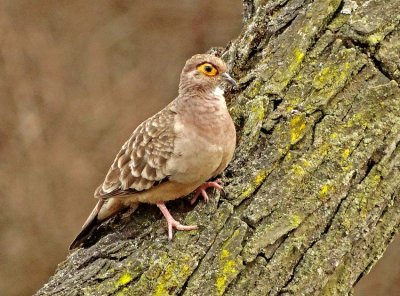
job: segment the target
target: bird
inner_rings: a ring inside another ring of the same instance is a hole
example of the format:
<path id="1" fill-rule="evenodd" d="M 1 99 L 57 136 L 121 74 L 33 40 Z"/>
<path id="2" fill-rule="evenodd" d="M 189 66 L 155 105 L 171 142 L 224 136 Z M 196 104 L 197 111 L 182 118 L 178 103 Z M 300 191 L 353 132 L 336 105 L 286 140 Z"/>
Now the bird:
<path id="1" fill-rule="evenodd" d="M 186 61 L 180 76 L 178 96 L 163 109 L 137 126 L 116 156 L 103 182 L 95 191 L 94 195 L 98 202 L 82 227 L 81 231 L 70 245 L 71 250 L 81 246 L 94 227 L 103 221 L 109 219 L 124 208 L 137 208 L 140 203 L 156 204 L 167 221 L 169 241 L 173 238 L 173 228 L 177 230 L 197 230 L 197 225 L 184 225 L 174 219 L 165 204 L 167 201 L 174 200 L 195 192 L 191 201 L 192 205 L 200 195 L 208 203 L 207 188 L 223 189 L 220 180 L 209 181 L 221 174 L 231 161 L 236 145 L 236 132 L 234 123 L 228 111 L 224 95 L 224 87 L 227 83 L 236 86 L 236 82 L 228 72 L 227 64 L 220 58 L 210 54 L 196 54 Z"/>

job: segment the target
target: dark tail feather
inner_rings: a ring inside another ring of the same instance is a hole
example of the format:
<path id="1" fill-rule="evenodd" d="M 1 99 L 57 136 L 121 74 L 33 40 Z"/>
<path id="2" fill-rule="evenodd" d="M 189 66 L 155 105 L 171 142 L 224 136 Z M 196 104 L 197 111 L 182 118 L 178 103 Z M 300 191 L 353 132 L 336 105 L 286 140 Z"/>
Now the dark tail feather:
<path id="1" fill-rule="evenodd" d="M 91 213 L 82 227 L 82 229 L 80 232 L 71 244 L 69 248 L 71 250 L 81 246 L 84 241 L 85 241 L 87 237 L 98 224 L 98 222 L 99 222 L 97 218 L 98 214 L 104 203 L 104 199 L 100 199 Z"/>

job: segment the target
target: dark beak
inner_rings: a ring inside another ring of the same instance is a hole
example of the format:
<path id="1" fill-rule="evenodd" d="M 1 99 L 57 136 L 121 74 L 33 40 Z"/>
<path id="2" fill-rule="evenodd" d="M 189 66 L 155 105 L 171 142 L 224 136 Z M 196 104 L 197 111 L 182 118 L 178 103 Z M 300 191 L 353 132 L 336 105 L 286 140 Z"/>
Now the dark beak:
<path id="1" fill-rule="evenodd" d="M 228 82 L 234 86 L 237 86 L 237 82 L 227 73 L 226 72 L 220 75 L 224 78 L 224 80 Z"/>

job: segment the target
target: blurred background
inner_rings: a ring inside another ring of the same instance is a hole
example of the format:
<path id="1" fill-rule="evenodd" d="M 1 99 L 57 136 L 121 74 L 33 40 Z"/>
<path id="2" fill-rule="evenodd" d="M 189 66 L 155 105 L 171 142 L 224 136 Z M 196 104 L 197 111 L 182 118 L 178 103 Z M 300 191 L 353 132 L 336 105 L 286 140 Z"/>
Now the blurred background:
<path id="1" fill-rule="evenodd" d="M 158 111 L 176 96 L 179 76 L 185 61 L 194 54 L 204 52 L 213 46 L 224 46 L 239 34 L 241 26 L 241 2 L 229 0 L 210 1 L 200 0 L 147 1 L 119 0 L 92 0 L 88 1 L 66 0 L 0 0 L 0 295 L 31 295 L 43 284 L 68 253 L 68 246 L 94 206 L 93 191 L 102 181 L 116 153 L 135 127 L 143 120 Z M 394 295 L 400 281 L 400 259 L 398 250 L 400 243 L 396 242 L 374 270 L 358 287 L 357 295 Z"/>

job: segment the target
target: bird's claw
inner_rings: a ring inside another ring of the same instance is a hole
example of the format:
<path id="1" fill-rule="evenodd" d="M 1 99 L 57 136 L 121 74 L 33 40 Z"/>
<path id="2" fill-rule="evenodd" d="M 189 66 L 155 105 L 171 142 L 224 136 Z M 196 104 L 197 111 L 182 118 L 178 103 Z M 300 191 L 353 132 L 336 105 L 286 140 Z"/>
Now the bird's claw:
<path id="1" fill-rule="evenodd" d="M 173 228 L 175 228 L 177 230 L 187 231 L 194 230 L 198 229 L 197 225 L 184 225 L 174 219 L 172 221 L 168 221 L 167 219 L 168 227 L 168 239 L 171 240 L 172 240 L 173 236 Z"/>
<path id="2" fill-rule="evenodd" d="M 166 207 L 164 203 L 157 203 L 157 205 L 163 214 L 166 220 L 167 220 L 168 228 L 168 239 L 172 241 L 173 235 L 173 227 L 177 230 L 186 230 L 184 231 L 194 230 L 198 228 L 196 225 L 184 225 L 174 219 Z"/>
<path id="3" fill-rule="evenodd" d="M 223 189 L 222 185 L 223 185 L 222 181 L 219 179 L 215 180 L 217 181 L 210 182 L 206 182 L 204 183 L 196 189 L 196 193 L 195 194 L 191 200 L 190 203 L 193 205 L 201 194 L 201 195 L 206 203 L 208 203 L 209 199 L 208 195 L 207 194 L 206 189 L 211 188 L 209 187 L 215 188 L 220 191 L 224 192 Z"/>

